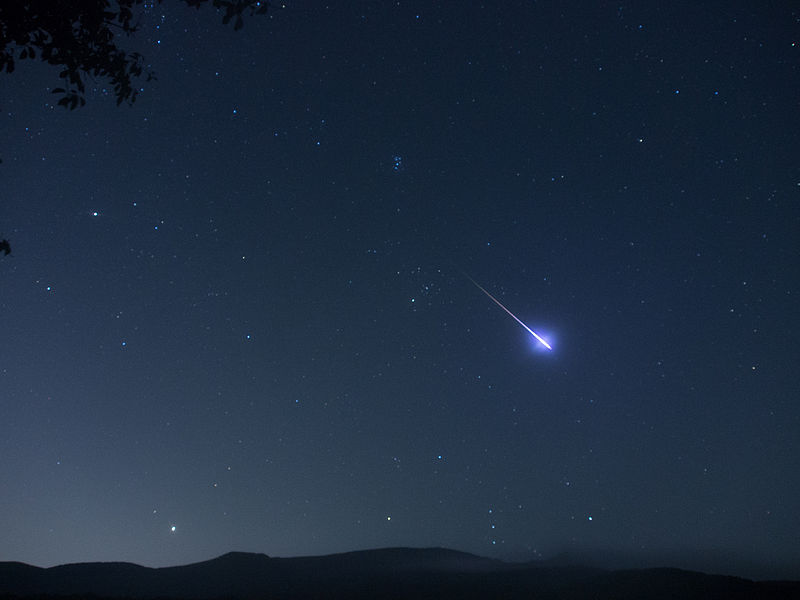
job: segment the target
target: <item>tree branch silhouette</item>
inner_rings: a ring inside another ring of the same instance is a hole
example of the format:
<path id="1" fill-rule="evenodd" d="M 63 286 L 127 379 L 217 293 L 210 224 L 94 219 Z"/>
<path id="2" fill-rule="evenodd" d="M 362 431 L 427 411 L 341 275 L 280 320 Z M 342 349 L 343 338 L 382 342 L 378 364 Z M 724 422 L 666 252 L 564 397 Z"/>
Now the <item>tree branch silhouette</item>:
<path id="1" fill-rule="evenodd" d="M 117 44 L 121 35 L 132 36 L 138 31 L 138 21 L 134 21 L 134 10 L 145 4 L 146 0 L 74 0 L 68 1 L 46 0 L 0 1 L 0 72 L 12 73 L 20 60 L 37 59 L 62 68 L 58 77 L 65 82 L 51 91 L 62 96 L 56 104 L 71 109 L 85 105 L 85 77 L 109 79 L 118 105 L 123 103 L 134 104 L 139 92 L 134 80 L 144 77 L 146 82 L 155 78 L 153 71 L 146 71 L 144 57 L 136 52 L 128 52 Z M 234 30 L 241 29 L 244 23 L 243 15 L 262 15 L 268 11 L 268 0 L 179 0 L 191 7 L 198 8 L 209 2 L 217 9 L 223 11 L 222 24 L 234 22 Z M 149 0 L 160 4 L 163 0 Z"/>

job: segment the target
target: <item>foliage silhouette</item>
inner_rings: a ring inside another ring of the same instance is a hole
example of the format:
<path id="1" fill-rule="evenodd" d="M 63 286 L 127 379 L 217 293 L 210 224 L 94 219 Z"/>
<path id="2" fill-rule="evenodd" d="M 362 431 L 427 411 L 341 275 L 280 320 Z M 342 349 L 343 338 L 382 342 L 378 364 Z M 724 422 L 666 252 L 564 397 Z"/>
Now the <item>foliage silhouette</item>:
<path id="1" fill-rule="evenodd" d="M 134 17 L 135 8 L 146 5 L 161 4 L 162 0 L 11 0 L 0 3 L 0 72 L 13 73 L 18 60 L 37 59 L 62 68 L 58 76 L 64 80 L 64 86 L 53 89 L 53 93 L 62 95 L 57 104 L 66 108 L 74 109 L 85 104 L 85 88 L 85 76 L 110 79 L 118 106 L 124 102 L 131 104 L 136 100 L 139 90 L 133 80 L 144 76 L 147 82 L 154 78 L 154 73 L 145 69 L 144 56 L 135 52 L 127 52 L 118 45 L 119 37 L 133 35 L 138 29 L 138 21 Z M 243 27 L 243 15 L 247 12 L 250 16 L 265 14 L 268 9 L 268 0 L 180 0 L 191 7 L 198 8 L 208 2 L 223 13 L 222 24 L 233 22 L 235 31 Z"/>

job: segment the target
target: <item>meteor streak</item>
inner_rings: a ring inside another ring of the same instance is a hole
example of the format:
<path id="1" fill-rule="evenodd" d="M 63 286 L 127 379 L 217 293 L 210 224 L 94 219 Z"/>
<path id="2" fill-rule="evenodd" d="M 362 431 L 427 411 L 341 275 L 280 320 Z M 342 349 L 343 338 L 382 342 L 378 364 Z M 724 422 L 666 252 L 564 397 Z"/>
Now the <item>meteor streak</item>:
<path id="1" fill-rule="evenodd" d="M 477 287 L 509 315 L 516 321 L 539 342 L 549 350 L 553 350 L 548 342 L 531 329 L 491 294 L 473 279 L 465 274 L 466 277 Z"/>

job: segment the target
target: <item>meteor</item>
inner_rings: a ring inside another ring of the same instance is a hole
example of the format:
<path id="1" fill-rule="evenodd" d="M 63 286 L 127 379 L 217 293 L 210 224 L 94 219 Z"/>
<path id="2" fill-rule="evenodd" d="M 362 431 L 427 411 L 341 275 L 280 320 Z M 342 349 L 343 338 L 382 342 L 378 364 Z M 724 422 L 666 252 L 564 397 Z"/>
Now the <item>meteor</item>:
<path id="1" fill-rule="evenodd" d="M 553 350 L 548 342 L 531 329 L 491 294 L 473 279 L 465 274 L 466 277 L 479 289 L 516 321 L 539 342 L 549 350 Z"/>

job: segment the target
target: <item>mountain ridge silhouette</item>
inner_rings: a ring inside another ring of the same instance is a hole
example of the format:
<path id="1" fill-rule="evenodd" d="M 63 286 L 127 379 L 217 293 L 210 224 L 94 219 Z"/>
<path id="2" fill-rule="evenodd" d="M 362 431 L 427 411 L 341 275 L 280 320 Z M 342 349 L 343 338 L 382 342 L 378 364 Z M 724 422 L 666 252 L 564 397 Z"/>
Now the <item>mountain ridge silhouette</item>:
<path id="1" fill-rule="evenodd" d="M 177 566 L 155 568 L 124 562 L 74 563 L 42 568 L 19 562 L 0 562 L 0 598 L 59 598 L 84 596 L 138 600 L 167 599 L 183 600 L 240 599 L 369 598 L 458 598 L 464 600 L 475 598 L 532 598 L 580 600 L 584 598 L 721 598 L 729 599 L 762 598 L 767 599 L 800 598 L 800 582 L 756 582 L 743 578 L 667 568 L 611 570 L 575 565 L 555 566 L 537 562 L 510 563 L 445 548 L 383 548 L 327 555 L 283 558 L 256 553 L 230 552 L 209 560 Z"/>

